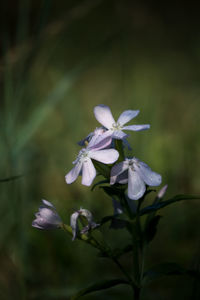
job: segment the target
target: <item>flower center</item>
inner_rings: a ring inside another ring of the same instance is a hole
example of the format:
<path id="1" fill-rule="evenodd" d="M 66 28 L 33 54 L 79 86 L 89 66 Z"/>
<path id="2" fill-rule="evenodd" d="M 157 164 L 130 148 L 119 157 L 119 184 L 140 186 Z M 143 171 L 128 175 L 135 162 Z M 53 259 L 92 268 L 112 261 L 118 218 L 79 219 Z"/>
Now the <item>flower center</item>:
<path id="1" fill-rule="evenodd" d="M 122 125 L 121 127 L 120 123 L 113 123 L 112 126 L 111 130 L 116 131 L 118 131 L 122 129 Z"/>
<path id="2" fill-rule="evenodd" d="M 135 167 L 134 169 L 135 165 L 138 165 L 138 160 L 136 158 L 128 159 L 127 157 L 126 161 L 127 161 L 130 168 L 134 171 L 135 171 Z"/>
<path id="3" fill-rule="evenodd" d="M 89 151 L 87 149 L 83 148 L 82 151 L 81 149 L 76 159 L 73 163 L 74 164 L 82 162 L 87 160 L 87 159 L 89 155 Z"/>

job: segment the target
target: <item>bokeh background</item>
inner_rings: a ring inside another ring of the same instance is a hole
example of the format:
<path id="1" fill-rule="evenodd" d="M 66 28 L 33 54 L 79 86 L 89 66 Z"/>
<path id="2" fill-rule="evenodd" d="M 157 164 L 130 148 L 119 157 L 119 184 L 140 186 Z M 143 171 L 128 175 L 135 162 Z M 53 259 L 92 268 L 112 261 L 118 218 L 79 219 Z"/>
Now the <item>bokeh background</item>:
<path id="1" fill-rule="evenodd" d="M 47 0 L 0 1 L 0 179 L 21 175 L 19 179 L 0 183 L 0 299 L 37 299 L 58 300 L 69 299 L 72 294 L 100 278 L 113 278 L 121 276 L 119 272 L 108 260 L 97 257 L 97 252 L 86 245 L 76 241 L 72 242 L 70 237 L 61 231 L 45 232 L 32 228 L 31 224 L 42 198 L 52 201 L 65 222 L 69 223 L 70 214 L 81 206 L 91 210 L 97 220 L 113 211 L 110 199 L 97 189 L 93 192 L 80 184 L 80 180 L 67 187 L 63 177 L 71 168 L 79 148 L 77 142 L 98 126 L 93 114 L 93 106 L 103 103 L 110 106 L 115 117 L 127 109 L 140 109 L 140 115 L 134 120 L 135 124 L 151 123 L 151 130 L 143 132 L 132 133 L 130 137 L 134 155 L 144 161 L 163 176 L 163 184 L 168 183 L 167 197 L 180 193 L 200 194 L 199 184 L 200 180 L 200 138 L 199 114 L 200 104 L 200 58 L 199 11 L 193 3 L 152 1 L 108 0 L 55 1 Z M 199 216 L 200 210 L 198 200 L 176 204 L 161 211 L 162 218 L 156 239 L 150 246 L 146 268 L 162 261 L 176 261 L 188 268 L 198 268 L 200 261 L 199 227 L 200 223 Z M 164 278 L 146 287 L 141 299 L 199 299 L 197 284 L 192 278 L 174 277 Z M 83 299 L 131 299 L 130 290 L 124 286 L 89 295 Z M 121 238 L 128 239 L 124 232 L 110 231 L 106 226 L 104 234 L 110 243 L 121 245 Z M 129 257 L 123 262 L 129 267 Z"/>

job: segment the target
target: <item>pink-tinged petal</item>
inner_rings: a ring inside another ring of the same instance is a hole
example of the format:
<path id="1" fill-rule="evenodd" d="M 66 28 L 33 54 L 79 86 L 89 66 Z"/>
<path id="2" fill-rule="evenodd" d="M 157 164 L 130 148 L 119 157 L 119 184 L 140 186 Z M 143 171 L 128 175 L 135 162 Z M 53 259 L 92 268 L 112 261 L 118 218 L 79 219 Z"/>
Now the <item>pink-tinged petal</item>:
<path id="1" fill-rule="evenodd" d="M 90 153 L 90 158 L 96 160 L 105 164 L 111 164 L 115 162 L 118 159 L 119 155 L 118 151 L 114 149 L 104 149 L 106 150 L 92 151 Z"/>
<path id="2" fill-rule="evenodd" d="M 114 132 L 113 130 L 112 138 L 113 138 L 117 139 L 122 140 L 128 136 L 127 134 L 120 130 L 115 130 Z"/>
<path id="3" fill-rule="evenodd" d="M 157 198 L 161 199 L 162 198 L 163 198 L 167 190 L 168 186 L 167 184 L 161 188 L 157 195 Z"/>
<path id="4" fill-rule="evenodd" d="M 115 183 L 117 181 L 118 183 L 118 179 L 117 177 L 121 174 L 127 170 L 129 165 L 128 164 L 126 161 L 122 161 L 124 162 L 121 162 L 113 166 L 111 170 L 111 174 L 110 183 L 111 185 Z M 127 177 L 128 179 L 128 176 Z"/>
<path id="5" fill-rule="evenodd" d="M 87 159 L 87 160 L 83 162 L 82 173 L 82 184 L 88 186 L 90 186 L 91 185 L 93 181 L 96 176 L 96 171 L 92 162 L 90 158 Z"/>
<path id="6" fill-rule="evenodd" d="M 70 184 L 76 180 L 80 173 L 82 167 L 82 163 L 80 162 L 78 162 L 75 166 L 65 177 L 66 183 L 69 184 Z"/>
<path id="7" fill-rule="evenodd" d="M 111 138 L 112 132 L 108 130 L 109 131 L 107 131 L 101 135 L 93 136 L 93 137 L 89 143 L 87 148 L 92 149 L 98 150 L 103 149 L 109 146 L 110 146 L 110 145 L 112 141 L 112 136 Z"/>
<path id="8" fill-rule="evenodd" d="M 138 131 L 146 130 L 150 128 L 150 125 L 149 124 L 145 124 L 143 125 L 135 125 L 125 126 L 121 129 L 123 130 L 127 130 Z"/>
<path id="9" fill-rule="evenodd" d="M 134 171 L 130 168 L 129 167 L 128 174 L 128 197 L 133 200 L 137 200 L 141 198 L 144 195 L 146 187 L 145 186 L 144 182 L 137 172 Z"/>
<path id="10" fill-rule="evenodd" d="M 48 201 L 44 199 L 42 199 L 43 204 L 46 206 L 48 206 L 55 209 L 55 206 L 51 203 Z"/>
<path id="11" fill-rule="evenodd" d="M 112 127 L 112 126 L 115 122 L 115 121 L 112 115 L 111 111 L 109 107 L 105 105 L 99 105 L 94 108 L 94 113 L 97 120 L 100 123 L 105 127 L 108 129 Z"/>
<path id="12" fill-rule="evenodd" d="M 121 124 L 119 125 L 123 125 L 125 124 L 134 118 L 139 114 L 139 110 L 127 110 L 123 112 L 118 119 L 117 123 Z"/>
<path id="13" fill-rule="evenodd" d="M 146 164 L 142 162 L 139 162 L 139 165 L 135 165 L 135 168 L 136 170 L 140 176 L 144 181 L 147 185 L 152 186 L 157 186 L 161 184 L 162 180 L 162 179 L 161 175 L 157 173 L 152 171 L 150 167 Z"/>

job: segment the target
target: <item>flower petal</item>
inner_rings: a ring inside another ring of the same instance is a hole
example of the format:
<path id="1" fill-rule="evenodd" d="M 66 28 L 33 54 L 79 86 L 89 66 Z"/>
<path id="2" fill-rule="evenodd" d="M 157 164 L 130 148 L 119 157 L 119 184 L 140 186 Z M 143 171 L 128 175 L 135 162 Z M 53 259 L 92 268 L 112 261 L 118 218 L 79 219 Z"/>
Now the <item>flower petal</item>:
<path id="1" fill-rule="evenodd" d="M 66 183 L 69 184 L 70 184 L 76 180 L 80 173 L 82 167 L 82 163 L 80 162 L 78 162 L 75 166 L 65 177 Z"/>
<path id="2" fill-rule="evenodd" d="M 109 130 L 107 131 L 101 135 L 97 135 L 93 136 L 90 142 L 89 143 L 87 148 L 92 149 L 99 150 L 107 147 L 111 144 L 112 140 L 111 134 L 112 136 L 112 131 Z"/>
<path id="3" fill-rule="evenodd" d="M 90 158 L 87 159 L 87 160 L 83 162 L 82 173 L 82 184 L 88 186 L 90 186 L 92 183 L 96 175 L 96 171 L 92 162 Z"/>
<path id="4" fill-rule="evenodd" d="M 152 186 L 157 186 L 161 184 L 162 180 L 162 179 L 161 175 L 157 173 L 152 171 L 150 167 L 146 164 L 142 162 L 139 162 L 139 165 L 136 165 L 134 166 L 136 170 L 141 177 L 147 185 Z"/>
<path id="5" fill-rule="evenodd" d="M 72 229 L 72 235 L 73 235 L 72 239 L 73 241 L 76 237 L 78 230 L 78 225 L 77 220 L 79 216 L 79 214 L 80 213 L 76 212 L 72 214 L 70 220 L 70 225 Z"/>
<path id="6" fill-rule="evenodd" d="M 121 129 L 126 130 L 139 131 L 146 130 L 150 128 L 150 125 L 149 124 L 146 124 L 142 125 L 135 125 L 125 126 Z"/>
<path id="7" fill-rule="evenodd" d="M 117 180 L 118 182 L 117 178 L 118 176 L 128 169 L 128 165 L 127 161 L 122 161 L 124 162 L 121 162 L 113 166 L 111 170 L 111 174 L 110 183 L 111 185 L 115 183 Z"/>
<path id="8" fill-rule="evenodd" d="M 111 128 L 113 123 L 115 123 L 115 121 L 112 115 L 110 108 L 108 106 L 101 104 L 103 105 L 99 105 L 94 108 L 94 113 L 97 120 L 100 123 L 105 127 L 108 129 Z"/>
<path id="9" fill-rule="evenodd" d="M 120 123 L 118 124 L 123 125 L 130 121 L 130 120 L 134 118 L 138 115 L 140 111 L 138 110 L 127 110 L 123 112 L 118 119 L 117 123 Z"/>
<path id="10" fill-rule="evenodd" d="M 133 200 L 137 200 L 141 198 L 145 192 L 146 187 L 145 186 L 144 182 L 137 172 L 132 170 L 133 169 L 129 168 L 128 173 L 128 197 Z"/>
<path id="11" fill-rule="evenodd" d="M 128 135 L 121 130 L 115 130 L 114 132 L 113 130 L 112 138 L 113 138 L 117 139 L 122 140 L 128 136 Z"/>
<path id="12" fill-rule="evenodd" d="M 42 201 L 44 205 L 55 209 L 54 205 L 48 201 L 44 199 L 42 199 Z"/>
<path id="13" fill-rule="evenodd" d="M 104 149 L 106 150 L 92 151 L 90 153 L 90 157 L 95 160 L 96 160 L 105 164 L 111 164 L 115 162 L 118 159 L 119 155 L 118 151 L 114 149 Z"/>

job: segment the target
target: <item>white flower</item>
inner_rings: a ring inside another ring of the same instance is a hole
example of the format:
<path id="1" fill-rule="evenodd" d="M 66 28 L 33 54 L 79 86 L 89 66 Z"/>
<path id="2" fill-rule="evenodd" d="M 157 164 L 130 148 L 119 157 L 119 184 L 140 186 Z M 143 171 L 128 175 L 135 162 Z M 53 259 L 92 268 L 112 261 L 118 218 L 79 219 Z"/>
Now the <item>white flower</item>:
<path id="1" fill-rule="evenodd" d="M 112 138 L 117 139 L 124 139 L 128 135 L 122 131 L 124 130 L 128 130 L 137 131 L 145 130 L 150 128 L 150 124 L 140 125 L 135 125 L 123 126 L 139 114 L 139 110 L 127 110 L 125 111 L 121 114 L 116 122 L 113 117 L 111 111 L 109 107 L 105 105 L 99 105 L 94 108 L 94 113 L 97 120 L 100 123 L 107 129 L 109 133 Z"/>
<path id="2" fill-rule="evenodd" d="M 73 235 L 72 239 L 73 241 L 76 237 L 79 229 L 78 222 L 78 218 L 79 216 L 83 216 L 87 219 L 88 223 L 88 225 L 87 225 L 82 229 L 80 233 L 83 234 L 87 234 L 90 229 L 93 229 L 100 225 L 93 222 L 93 217 L 90 211 L 89 210 L 80 208 L 81 209 L 77 211 L 72 214 L 70 220 L 70 225 L 72 229 L 72 233 Z"/>
<path id="3" fill-rule="evenodd" d="M 50 202 L 46 200 L 42 200 L 43 204 L 43 205 L 39 207 L 39 212 L 35 214 L 36 218 L 32 223 L 32 226 L 41 229 L 52 229 L 61 227 L 62 221 L 55 208 Z"/>
<path id="4" fill-rule="evenodd" d="M 129 159 L 127 158 L 126 160 L 115 165 L 113 167 L 111 170 L 111 175 L 110 184 L 114 184 L 116 182 L 123 184 L 127 183 L 128 181 L 128 197 L 133 200 L 137 200 L 143 196 L 145 192 L 146 188 L 146 185 L 152 186 L 156 186 L 160 185 L 162 180 L 161 175 L 152 171 L 149 166 L 145 164 L 145 163 L 134 157 L 135 158 Z"/>
<path id="5" fill-rule="evenodd" d="M 102 150 L 102 148 L 104 148 L 109 145 L 110 145 L 110 137 L 96 141 L 96 136 L 94 136 L 89 143 L 87 147 L 82 149 L 79 153 L 77 159 L 72 163 L 76 165 L 75 166 L 65 177 L 67 184 L 70 184 L 76 180 L 80 173 L 82 173 L 82 184 L 87 186 L 91 185 L 96 175 L 96 170 L 92 162 L 92 159 L 101 162 L 105 164 L 112 164 L 118 159 L 119 155 L 118 151 L 114 149 L 106 149 Z"/>

